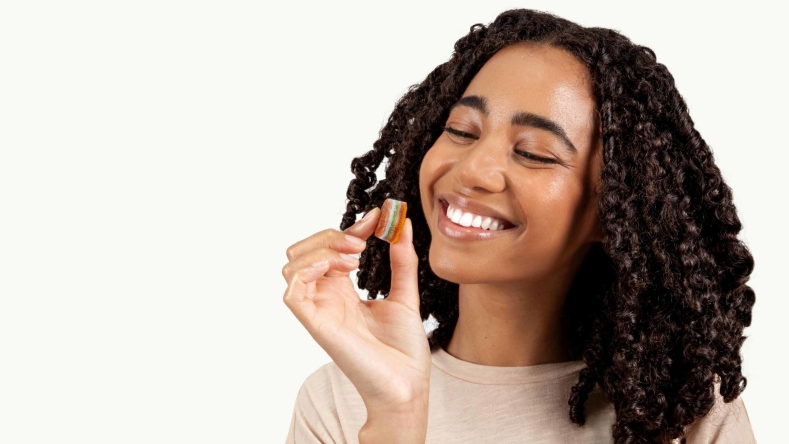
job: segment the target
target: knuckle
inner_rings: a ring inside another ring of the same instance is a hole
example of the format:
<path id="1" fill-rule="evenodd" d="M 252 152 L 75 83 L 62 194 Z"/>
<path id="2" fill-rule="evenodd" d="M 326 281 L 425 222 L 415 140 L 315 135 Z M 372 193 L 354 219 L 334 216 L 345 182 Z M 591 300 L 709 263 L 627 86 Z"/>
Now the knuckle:
<path id="1" fill-rule="evenodd" d="M 411 263 L 400 263 L 392 262 L 391 265 L 391 269 L 404 272 L 409 271 L 413 268 Z"/>
<path id="2" fill-rule="evenodd" d="M 336 245 L 344 242 L 345 238 L 345 233 L 339 230 L 335 229 L 330 229 L 330 233 L 327 237 L 326 245 Z"/>
<path id="3" fill-rule="evenodd" d="M 331 239 L 335 234 L 335 233 L 339 231 L 333 228 L 328 228 L 321 231 L 321 238 L 324 239 Z"/>
<path id="4" fill-rule="evenodd" d="M 316 249 L 315 253 L 315 257 L 313 261 L 317 261 L 326 259 L 330 259 L 334 256 L 336 256 L 336 251 L 329 247 L 320 247 Z"/>
<path id="5" fill-rule="evenodd" d="M 287 305 L 287 301 L 288 303 L 290 297 L 291 289 L 290 282 L 289 284 L 285 291 L 283 295 L 283 300 Z"/>
<path id="6" fill-rule="evenodd" d="M 304 269 L 299 269 L 294 271 L 290 277 L 289 282 L 289 286 L 292 285 L 296 281 L 301 279 L 304 273 Z"/>
<path id="7" fill-rule="evenodd" d="M 283 277 L 287 279 L 290 273 L 290 267 L 291 269 L 290 263 L 286 263 L 282 268 L 281 272 Z"/>
<path id="8" fill-rule="evenodd" d="M 411 266 L 410 268 L 407 264 L 397 264 L 393 263 L 392 266 L 392 270 L 399 272 L 402 272 L 410 270 Z"/>
<path id="9" fill-rule="evenodd" d="M 351 234 L 343 231 L 338 230 L 334 230 L 334 240 L 341 242 L 345 242 L 346 240 L 345 236 L 349 234 Z"/>
<path id="10" fill-rule="evenodd" d="M 293 309 L 291 305 L 291 300 L 289 292 L 286 292 L 283 297 L 283 302 L 287 307 L 291 309 L 291 312 Z"/>

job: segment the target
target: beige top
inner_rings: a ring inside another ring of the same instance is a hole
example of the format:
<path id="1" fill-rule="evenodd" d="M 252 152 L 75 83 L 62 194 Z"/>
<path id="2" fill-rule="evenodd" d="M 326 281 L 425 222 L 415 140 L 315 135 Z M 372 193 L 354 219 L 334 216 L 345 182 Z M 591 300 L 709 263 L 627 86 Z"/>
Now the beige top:
<path id="1" fill-rule="evenodd" d="M 615 417 L 613 406 L 606 402 L 597 387 L 590 395 L 585 408 L 586 424 L 580 427 L 570 422 L 568 401 L 571 389 L 584 365 L 581 360 L 524 367 L 501 367 L 480 365 L 457 359 L 440 347 L 433 351 L 430 385 L 427 444 L 449 443 L 464 444 L 492 442 L 501 444 L 516 443 L 613 443 L 611 432 Z M 306 379 L 297 396 L 286 444 L 341 443 L 358 443 L 358 432 L 366 421 L 366 408 L 357 390 L 333 361 L 322 366 Z M 688 430 L 687 444 L 714 443 L 733 443 L 746 444 L 755 442 L 747 413 L 741 397 L 726 405 L 716 388 L 716 403 L 708 415 L 694 423 Z"/>

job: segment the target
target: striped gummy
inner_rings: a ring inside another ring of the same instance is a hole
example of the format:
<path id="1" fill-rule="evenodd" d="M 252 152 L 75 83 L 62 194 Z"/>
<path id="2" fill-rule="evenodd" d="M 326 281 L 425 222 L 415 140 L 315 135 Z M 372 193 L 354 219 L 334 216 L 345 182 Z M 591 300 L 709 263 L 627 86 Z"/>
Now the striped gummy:
<path id="1" fill-rule="evenodd" d="M 393 199 L 387 198 L 381 208 L 382 212 L 375 231 L 375 236 L 390 243 L 396 243 L 399 238 L 405 223 L 407 207 L 406 202 Z"/>

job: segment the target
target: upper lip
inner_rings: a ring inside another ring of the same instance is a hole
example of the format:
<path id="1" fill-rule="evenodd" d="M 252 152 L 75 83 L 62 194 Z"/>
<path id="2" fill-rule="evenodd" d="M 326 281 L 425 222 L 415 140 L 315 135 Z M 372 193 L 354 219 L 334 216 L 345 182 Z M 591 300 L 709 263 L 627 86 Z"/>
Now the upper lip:
<path id="1" fill-rule="evenodd" d="M 465 212 L 470 212 L 482 216 L 488 216 L 497 218 L 505 221 L 514 226 L 518 225 L 508 216 L 504 212 L 480 202 L 473 201 L 465 197 L 454 194 L 437 194 L 438 201 L 446 201 L 447 203 L 455 208 L 459 208 Z"/>

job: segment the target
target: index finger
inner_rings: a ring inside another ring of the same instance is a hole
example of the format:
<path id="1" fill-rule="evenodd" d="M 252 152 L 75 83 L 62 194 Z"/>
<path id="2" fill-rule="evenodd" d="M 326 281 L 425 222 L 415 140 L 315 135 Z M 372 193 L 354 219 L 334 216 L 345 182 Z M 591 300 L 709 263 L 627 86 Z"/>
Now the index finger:
<path id="1" fill-rule="evenodd" d="M 370 218 L 363 218 L 341 232 L 335 229 L 326 229 L 312 235 L 292 245 L 286 250 L 286 254 L 289 260 L 296 258 L 308 251 L 323 247 L 332 248 L 339 251 L 344 252 L 349 246 L 354 249 L 353 253 L 357 253 L 364 244 L 358 246 L 350 243 L 342 236 L 338 235 L 342 233 L 364 241 L 374 232 L 381 209 L 375 208 L 366 214 Z M 346 248 L 342 248 L 345 244 Z"/>
<path id="2" fill-rule="evenodd" d="M 365 240 L 374 232 L 377 225 L 377 222 L 380 216 L 380 208 L 376 207 L 371 210 L 361 219 L 351 226 L 342 231 L 343 233 L 351 235 L 361 239 Z"/>

